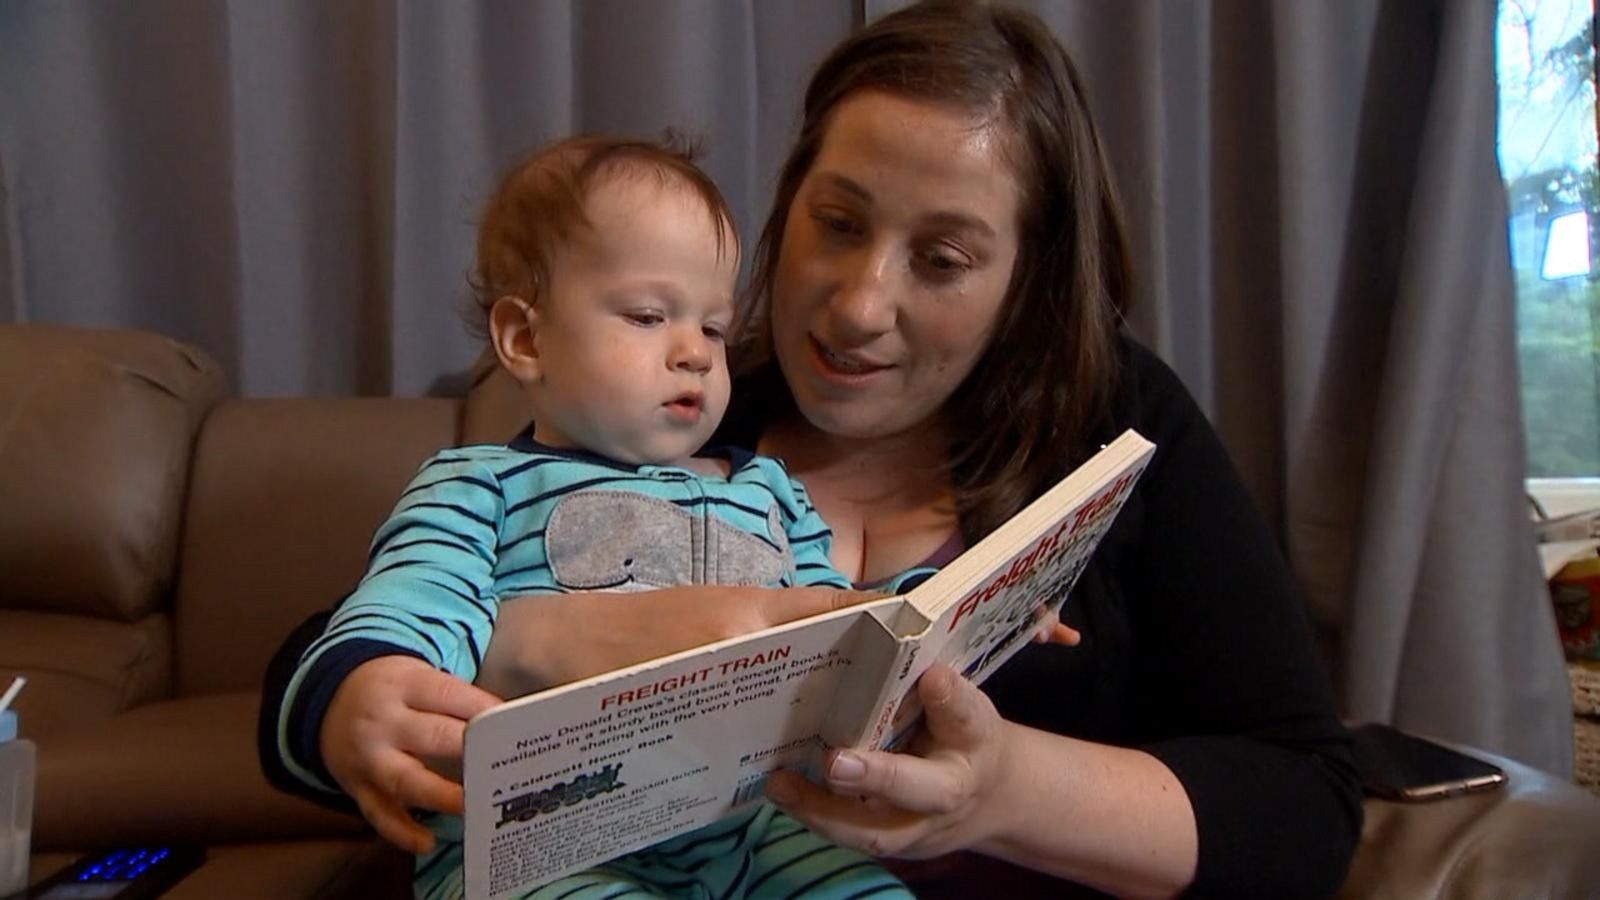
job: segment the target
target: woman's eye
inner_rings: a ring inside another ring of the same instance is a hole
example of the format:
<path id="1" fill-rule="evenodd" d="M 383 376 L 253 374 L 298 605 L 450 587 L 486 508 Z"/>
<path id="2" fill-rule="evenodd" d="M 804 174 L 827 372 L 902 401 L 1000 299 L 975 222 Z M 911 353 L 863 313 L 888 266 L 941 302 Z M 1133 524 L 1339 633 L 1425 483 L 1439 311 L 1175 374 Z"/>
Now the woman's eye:
<path id="1" fill-rule="evenodd" d="M 967 257 L 952 252 L 947 249 L 934 249 L 918 254 L 925 267 L 937 274 L 943 276 L 955 276 L 963 273 L 971 268 L 972 264 Z"/>
<path id="2" fill-rule="evenodd" d="M 823 211 L 813 212 L 813 218 L 822 229 L 830 233 L 842 236 L 853 236 L 861 233 L 862 229 L 854 219 L 837 213 Z"/>

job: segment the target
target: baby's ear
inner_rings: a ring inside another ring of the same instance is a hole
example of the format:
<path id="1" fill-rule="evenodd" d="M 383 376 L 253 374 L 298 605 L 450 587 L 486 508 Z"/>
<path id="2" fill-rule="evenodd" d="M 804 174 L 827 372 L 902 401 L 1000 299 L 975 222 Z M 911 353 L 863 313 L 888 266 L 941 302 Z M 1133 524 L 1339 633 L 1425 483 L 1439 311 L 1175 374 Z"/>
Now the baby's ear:
<path id="1" fill-rule="evenodd" d="M 534 305 L 520 298 L 507 295 L 498 298 L 491 307 L 489 318 L 491 344 L 502 366 L 521 384 L 527 385 L 539 382 L 542 372 L 537 346 L 538 312 Z"/>

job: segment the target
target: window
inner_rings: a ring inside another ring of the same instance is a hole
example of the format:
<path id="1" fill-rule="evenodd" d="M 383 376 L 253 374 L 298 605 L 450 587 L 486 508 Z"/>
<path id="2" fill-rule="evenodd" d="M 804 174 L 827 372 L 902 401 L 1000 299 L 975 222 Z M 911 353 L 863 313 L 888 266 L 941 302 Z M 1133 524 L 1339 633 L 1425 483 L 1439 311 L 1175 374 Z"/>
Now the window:
<path id="1" fill-rule="evenodd" d="M 1509 236 L 1516 282 L 1518 337 L 1529 460 L 1530 489 L 1555 513 L 1566 507 L 1600 506 L 1600 252 L 1600 176 L 1597 171 L 1596 57 L 1594 39 L 1596 0 L 1500 0 L 1497 41 L 1500 118 L 1497 148 L 1510 206 Z"/>

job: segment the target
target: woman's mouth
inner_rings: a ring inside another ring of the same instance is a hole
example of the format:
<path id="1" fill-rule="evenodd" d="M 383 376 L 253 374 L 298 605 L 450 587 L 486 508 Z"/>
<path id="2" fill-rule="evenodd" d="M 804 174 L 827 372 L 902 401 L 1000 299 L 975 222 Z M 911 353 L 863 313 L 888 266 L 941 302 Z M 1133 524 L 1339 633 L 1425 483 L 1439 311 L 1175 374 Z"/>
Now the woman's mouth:
<path id="1" fill-rule="evenodd" d="M 892 367 L 856 355 L 833 350 L 813 336 L 809 341 L 815 358 L 825 373 L 844 378 L 860 378 Z"/>

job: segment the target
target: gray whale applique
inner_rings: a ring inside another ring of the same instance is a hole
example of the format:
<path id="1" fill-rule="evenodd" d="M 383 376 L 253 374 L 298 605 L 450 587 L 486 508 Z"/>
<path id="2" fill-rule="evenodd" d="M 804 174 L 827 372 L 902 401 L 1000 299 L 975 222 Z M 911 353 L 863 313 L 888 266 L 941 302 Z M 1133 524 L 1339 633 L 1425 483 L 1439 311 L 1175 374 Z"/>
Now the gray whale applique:
<path id="1" fill-rule="evenodd" d="M 571 494 L 556 503 L 545 533 L 547 559 L 556 584 L 570 590 L 635 590 L 693 584 L 761 585 L 777 583 L 785 574 L 794 575 L 793 556 L 775 504 L 768 509 L 768 541 L 744 532 L 716 518 L 696 516 L 667 501 L 630 492 L 594 490 Z"/>

